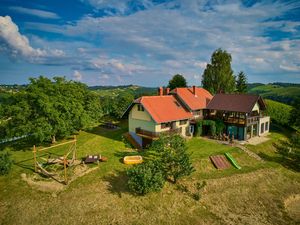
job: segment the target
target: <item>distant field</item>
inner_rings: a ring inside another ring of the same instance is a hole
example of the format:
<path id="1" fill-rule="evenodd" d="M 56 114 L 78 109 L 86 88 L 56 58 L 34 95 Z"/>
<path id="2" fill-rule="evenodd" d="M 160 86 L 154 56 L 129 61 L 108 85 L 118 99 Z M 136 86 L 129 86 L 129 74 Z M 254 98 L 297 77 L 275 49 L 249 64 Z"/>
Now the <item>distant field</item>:
<path id="1" fill-rule="evenodd" d="M 253 87 L 249 89 L 248 93 L 259 94 L 265 98 L 277 101 L 291 105 L 293 105 L 295 102 L 300 100 L 300 83 L 299 85 L 295 84 L 291 85 L 283 84 L 278 83 L 280 84 L 276 84 L 258 85 L 259 86 L 254 85 Z"/>
<path id="2" fill-rule="evenodd" d="M 126 86 L 99 86 L 89 87 L 89 89 L 93 91 L 103 97 L 108 95 L 113 97 L 123 93 L 129 93 L 136 97 L 139 97 L 143 95 L 154 95 L 157 91 L 157 89 L 155 88 L 149 87 L 145 87 L 134 85 L 130 85 Z"/>
<path id="3" fill-rule="evenodd" d="M 264 98 L 269 99 L 291 105 L 300 100 L 300 84 L 277 83 L 269 84 L 253 83 L 248 85 L 248 93 L 257 94 L 261 95 Z M 150 87 L 145 87 L 134 85 L 129 85 L 125 86 L 100 86 L 90 87 L 90 89 L 101 96 L 116 96 L 123 93 L 128 93 L 132 94 L 135 98 L 139 97 L 143 95 L 155 95 L 158 89 Z"/>

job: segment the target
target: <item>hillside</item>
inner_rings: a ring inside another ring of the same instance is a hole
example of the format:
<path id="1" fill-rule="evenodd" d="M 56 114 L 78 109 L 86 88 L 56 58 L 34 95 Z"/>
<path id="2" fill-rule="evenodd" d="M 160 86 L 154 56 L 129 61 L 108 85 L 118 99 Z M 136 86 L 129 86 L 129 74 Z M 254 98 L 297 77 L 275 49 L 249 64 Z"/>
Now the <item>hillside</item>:
<path id="1" fill-rule="evenodd" d="M 145 87 L 134 85 L 127 85 L 123 86 L 93 86 L 88 88 L 93 91 L 103 97 L 108 95 L 111 96 L 116 96 L 125 93 L 129 93 L 135 97 L 135 98 L 138 97 L 145 95 L 153 95 L 156 93 L 157 89 L 158 88 L 149 87 Z"/>
<path id="2" fill-rule="evenodd" d="M 251 84 L 247 87 L 249 88 L 248 92 L 251 93 L 256 94 L 260 94 L 262 97 L 280 102 L 291 105 L 295 104 L 295 102 L 300 100 L 300 84 L 277 83 L 271 83 L 273 84 L 269 84 L 263 85 L 265 84 L 259 85 L 255 85 Z"/>

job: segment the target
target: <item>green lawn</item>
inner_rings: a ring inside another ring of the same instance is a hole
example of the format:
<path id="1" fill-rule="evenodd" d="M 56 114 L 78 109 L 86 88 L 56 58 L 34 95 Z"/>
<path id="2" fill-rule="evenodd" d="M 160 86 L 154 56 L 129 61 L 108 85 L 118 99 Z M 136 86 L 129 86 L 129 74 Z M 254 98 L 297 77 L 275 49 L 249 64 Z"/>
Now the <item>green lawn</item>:
<path id="1" fill-rule="evenodd" d="M 200 202 L 195 200 L 172 184 L 167 183 L 160 193 L 152 193 L 143 197 L 131 195 L 126 187 L 126 178 L 125 171 L 128 167 L 121 162 L 124 155 L 138 154 L 131 149 L 127 149 L 120 136 L 127 131 L 126 123 L 122 122 L 120 130 L 110 131 L 100 128 L 95 128 L 89 131 L 81 131 L 78 136 L 77 152 L 79 157 L 83 157 L 87 154 L 101 154 L 109 158 L 108 162 L 100 164 L 97 169 L 69 184 L 66 189 L 56 194 L 38 191 L 32 188 L 20 178 L 21 173 L 32 174 L 33 165 L 31 148 L 11 152 L 15 163 L 12 172 L 7 176 L 0 177 L 0 218 L 1 224 L 136 224 L 295 224 L 300 220 L 285 207 L 290 196 L 300 196 L 300 174 L 271 159 L 276 156 L 273 144 L 274 140 L 285 137 L 280 133 L 271 134 L 271 140 L 266 143 L 256 146 L 247 146 L 258 154 L 262 152 L 266 155 L 265 162 L 260 162 L 250 157 L 239 149 L 200 138 L 194 138 L 188 141 L 188 148 L 196 171 L 190 176 L 181 180 L 180 183 L 192 191 L 196 182 L 206 181 L 208 185 L 202 190 Z M 216 170 L 209 160 L 207 156 L 224 153 L 229 151 L 243 169 L 238 170 L 233 167 L 223 171 Z M 55 149 L 58 152 L 63 152 L 63 147 Z"/>

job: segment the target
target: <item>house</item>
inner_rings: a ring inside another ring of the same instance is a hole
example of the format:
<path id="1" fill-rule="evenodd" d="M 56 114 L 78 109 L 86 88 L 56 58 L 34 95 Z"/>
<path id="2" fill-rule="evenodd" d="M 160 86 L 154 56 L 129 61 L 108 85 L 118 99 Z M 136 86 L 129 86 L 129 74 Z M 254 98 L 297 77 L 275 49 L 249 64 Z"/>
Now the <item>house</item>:
<path id="1" fill-rule="evenodd" d="M 144 96 L 137 99 L 129 106 L 123 116 L 128 116 L 129 130 L 130 135 L 138 145 L 144 148 L 154 140 L 158 138 L 161 133 L 178 133 L 185 137 L 193 135 L 195 125 L 197 120 L 209 119 L 214 120 L 218 119 L 223 121 L 226 127 L 225 132 L 230 135 L 234 135 L 235 139 L 246 140 L 252 137 L 263 135 L 269 131 L 270 117 L 263 115 L 266 108 L 265 104 L 261 97 L 257 95 L 235 94 L 218 94 L 213 96 L 205 89 L 193 86 L 186 88 L 177 88 L 173 90 L 160 88 L 159 87 L 157 96 Z"/>
<path id="2" fill-rule="evenodd" d="M 234 138 L 240 140 L 247 140 L 255 136 L 259 136 L 264 135 L 269 132 L 270 117 L 265 115 L 266 106 L 263 100 L 259 95 L 241 94 L 216 94 L 208 104 L 206 113 L 205 118 L 214 120 L 221 119 L 225 123 L 226 127 L 226 133 L 231 136 L 234 135 Z"/>
<path id="3" fill-rule="evenodd" d="M 193 126 L 190 126 L 190 121 L 196 118 L 203 118 L 203 109 L 205 109 L 207 104 L 212 97 L 210 93 L 202 88 L 194 87 L 190 88 L 176 88 L 170 92 L 170 88 L 163 89 L 162 87 L 158 89 L 158 96 L 144 96 L 137 99 L 129 106 L 123 116 L 128 114 L 129 133 L 141 147 L 145 147 L 148 145 L 162 133 L 179 133 L 183 136 L 191 136 L 193 132 Z"/>

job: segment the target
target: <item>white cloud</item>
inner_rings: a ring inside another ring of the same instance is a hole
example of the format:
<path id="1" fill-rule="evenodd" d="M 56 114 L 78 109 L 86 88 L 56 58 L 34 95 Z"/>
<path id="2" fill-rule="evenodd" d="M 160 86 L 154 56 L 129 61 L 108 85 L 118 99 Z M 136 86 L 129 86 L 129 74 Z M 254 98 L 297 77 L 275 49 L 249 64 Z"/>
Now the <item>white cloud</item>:
<path id="1" fill-rule="evenodd" d="M 104 56 L 100 56 L 98 57 L 93 59 L 88 63 L 90 64 L 85 65 L 85 69 L 89 70 L 90 69 L 97 70 L 108 73 L 121 73 L 126 75 L 130 75 L 136 72 L 141 72 L 139 71 L 145 70 L 145 67 L 136 63 L 125 63 L 121 60 L 120 59 L 110 58 Z"/>
<path id="2" fill-rule="evenodd" d="M 110 78 L 108 74 L 104 74 L 99 77 L 99 78 L 104 80 L 108 80 Z"/>
<path id="3" fill-rule="evenodd" d="M 50 49 L 48 50 L 37 48 L 32 47 L 29 42 L 28 38 L 20 33 L 18 27 L 12 20 L 10 16 L 6 16 L 4 17 L 0 16 L 0 44 L 2 51 L 7 52 L 11 57 L 16 58 L 20 57 L 30 62 L 35 63 L 41 63 L 45 62 L 49 58 L 61 57 L 65 55 L 64 51 L 57 49 Z"/>
<path id="4" fill-rule="evenodd" d="M 284 70 L 287 71 L 296 72 L 300 72 L 300 66 L 288 64 L 284 62 L 284 64 L 280 64 L 280 65 L 279 67 Z"/>
<path id="5" fill-rule="evenodd" d="M 93 6 L 97 10 L 103 10 L 106 14 L 111 15 L 119 14 L 120 15 L 124 15 L 124 14 L 132 12 L 133 8 L 136 10 L 143 10 L 143 9 L 151 7 L 154 3 L 150 0 L 83 0 L 81 1 L 86 2 Z"/>
<path id="6" fill-rule="evenodd" d="M 206 62 L 198 61 L 200 62 L 196 62 L 195 61 L 194 66 L 199 67 L 202 69 L 205 69 L 207 64 L 207 62 Z"/>
<path id="7" fill-rule="evenodd" d="M 52 19 L 59 19 L 60 17 L 56 14 L 52 12 L 42 10 L 26 8 L 24 7 L 23 7 L 16 6 L 8 8 L 10 9 L 17 12 L 30 15 L 36 16 L 41 18 Z"/>
<path id="8" fill-rule="evenodd" d="M 82 75 L 78 70 L 74 70 L 73 74 L 73 78 L 78 81 L 81 81 L 83 76 Z"/>
<path id="9" fill-rule="evenodd" d="M 13 56 L 21 55 L 25 57 L 34 57 L 45 56 L 46 54 L 47 53 L 43 50 L 39 49 L 34 49 L 34 48 L 30 46 L 29 41 L 26 36 L 20 34 L 19 31 L 18 27 L 11 19 L 11 17 L 7 16 L 4 17 L 0 16 L 0 37 L 4 43 L 8 45 L 7 48 L 9 48 L 10 52 Z"/>
<path id="10" fill-rule="evenodd" d="M 165 3 L 149 5 L 142 10 L 137 10 L 131 13 L 128 12 L 130 5 L 128 1 L 88 0 L 94 7 L 101 10 L 114 9 L 117 13 L 99 17 L 93 17 L 89 15 L 83 16 L 80 20 L 60 26 L 51 24 L 35 23 L 26 23 L 26 29 L 34 29 L 57 33 L 70 37 L 80 37 L 90 43 L 98 43 L 93 46 L 76 46 L 75 50 L 80 53 L 81 59 L 76 60 L 78 70 L 95 70 L 113 77 L 121 75 L 123 79 L 129 82 L 145 82 L 155 86 L 159 82 L 165 82 L 172 74 L 181 73 L 185 75 L 189 82 L 193 82 L 200 77 L 213 51 L 220 47 L 232 54 L 233 62 L 233 68 L 235 72 L 242 70 L 247 74 L 250 82 L 252 82 L 252 74 L 258 75 L 273 74 L 273 79 L 277 80 L 276 75 L 284 71 L 292 73 L 300 60 L 299 21 L 291 21 L 287 19 L 282 19 L 287 12 L 300 6 L 297 1 L 287 3 L 283 1 L 264 1 L 255 3 L 250 6 L 246 6 L 240 1 L 184 1 L 176 0 Z M 288 32 L 287 39 L 274 39 L 274 32 Z M 284 63 L 285 59 L 289 64 Z"/>

